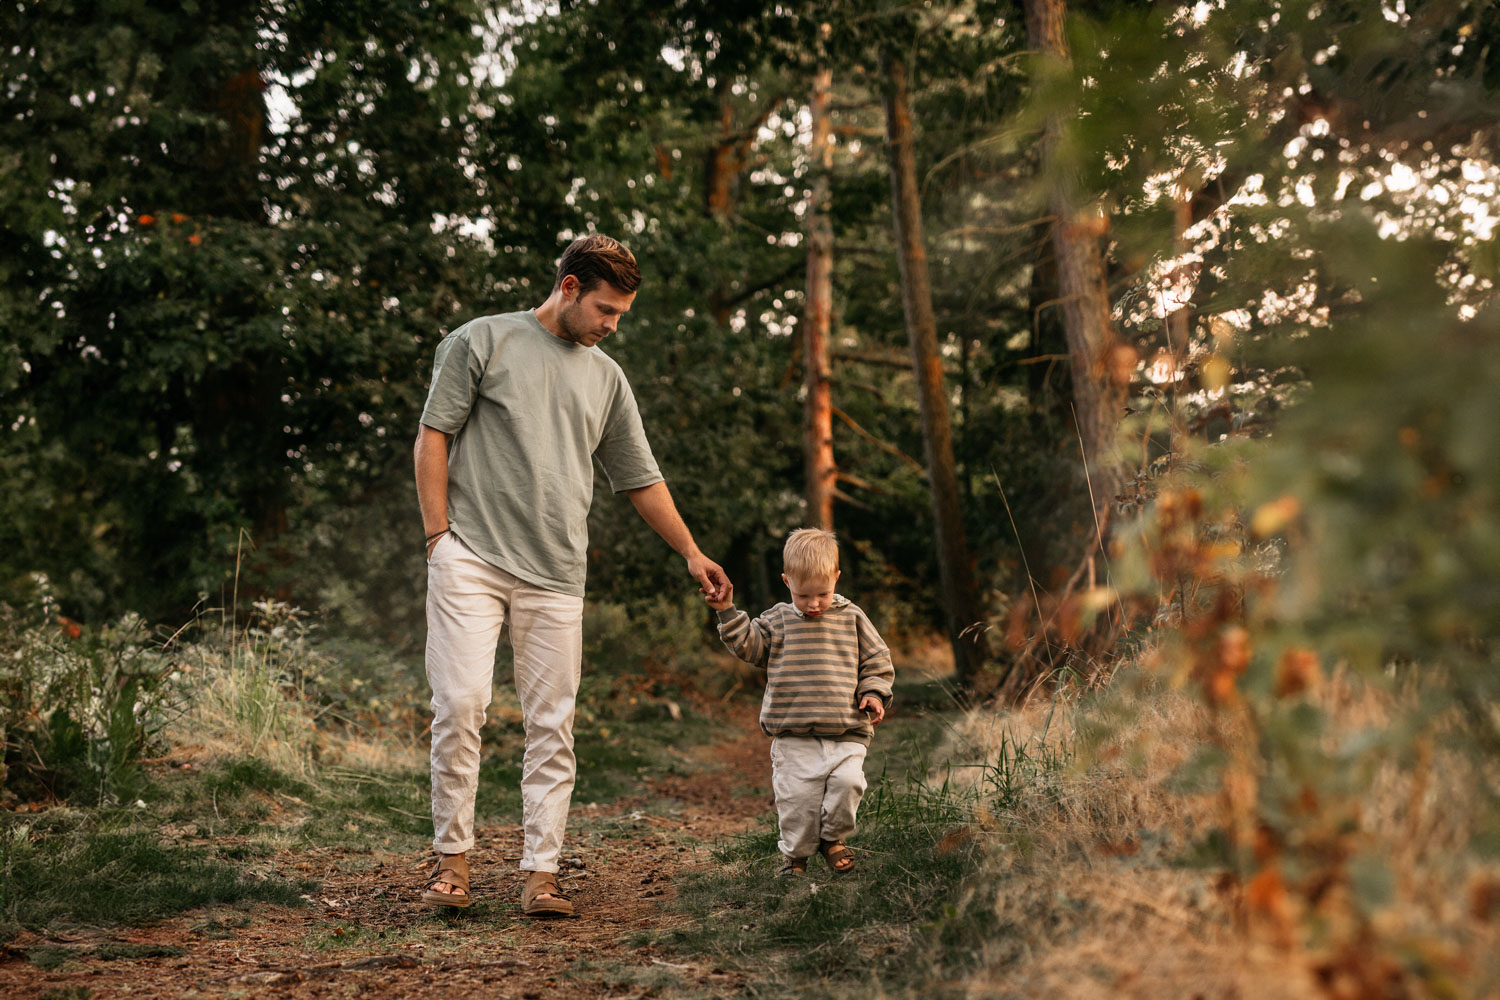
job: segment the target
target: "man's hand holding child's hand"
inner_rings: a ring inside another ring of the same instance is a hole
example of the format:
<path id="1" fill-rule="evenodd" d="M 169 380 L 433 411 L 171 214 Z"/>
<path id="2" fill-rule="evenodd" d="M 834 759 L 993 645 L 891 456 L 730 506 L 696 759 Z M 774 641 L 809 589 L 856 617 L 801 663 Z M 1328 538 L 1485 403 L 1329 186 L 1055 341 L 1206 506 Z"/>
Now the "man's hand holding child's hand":
<path id="1" fill-rule="evenodd" d="M 723 594 L 722 599 L 717 601 L 710 595 L 705 592 L 705 599 L 711 608 L 717 611 L 722 611 L 731 607 L 733 603 L 733 588 L 732 584 L 726 580 L 723 586 Z"/>
<path id="2" fill-rule="evenodd" d="M 879 697 L 873 694 L 864 696 L 859 705 L 860 710 L 872 713 L 870 721 L 872 725 L 879 725 L 885 717 L 884 701 Z"/>

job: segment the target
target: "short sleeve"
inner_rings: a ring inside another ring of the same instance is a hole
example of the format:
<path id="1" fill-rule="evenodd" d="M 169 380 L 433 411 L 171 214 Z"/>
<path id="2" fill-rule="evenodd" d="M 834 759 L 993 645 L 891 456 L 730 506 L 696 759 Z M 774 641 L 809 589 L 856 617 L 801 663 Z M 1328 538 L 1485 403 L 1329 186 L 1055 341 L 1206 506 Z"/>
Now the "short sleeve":
<path id="1" fill-rule="evenodd" d="M 483 363 L 475 357 L 467 330 L 461 329 L 448 335 L 439 345 L 435 353 L 435 365 L 428 396 L 421 418 L 422 424 L 447 434 L 455 434 L 463 427 L 476 400 L 483 373 Z"/>
<path id="2" fill-rule="evenodd" d="M 650 485 L 664 480 L 652 453 L 633 394 L 625 378 L 621 375 L 599 444 L 594 452 L 609 480 L 612 492 L 617 493 Z"/>

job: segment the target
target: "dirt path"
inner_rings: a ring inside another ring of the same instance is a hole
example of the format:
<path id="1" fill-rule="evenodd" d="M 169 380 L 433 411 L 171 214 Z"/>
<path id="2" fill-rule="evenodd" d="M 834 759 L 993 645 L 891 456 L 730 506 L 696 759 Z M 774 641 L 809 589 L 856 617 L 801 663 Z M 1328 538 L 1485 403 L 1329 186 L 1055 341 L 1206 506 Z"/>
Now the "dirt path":
<path id="1" fill-rule="evenodd" d="M 9 998 L 236 997 L 490 997 L 538 1000 L 555 997 L 642 997 L 672 980 L 721 996 L 739 993 L 740 977 L 716 968 L 691 966 L 651 946 L 648 933 L 668 927 L 674 917 L 661 906 L 675 897 L 674 878 L 686 868 L 706 863 L 714 839 L 743 832 L 770 806 L 767 741 L 750 723 L 731 728 L 740 737 L 701 750 L 706 769 L 689 775 L 646 780 L 643 794 L 602 807 L 574 809 L 560 880 L 580 910 L 573 919 L 536 922 L 520 917 L 515 863 L 522 835 L 517 826 L 481 828 L 472 857 L 475 904 L 464 912 L 433 911 L 417 902 L 432 857 L 427 853 L 283 852 L 271 861 L 277 874 L 320 882 L 307 907 L 208 908 L 147 928 L 46 936 L 26 934 L 10 942 L 0 962 L 0 995 Z M 67 959 L 49 971 L 26 957 L 42 948 Z"/>

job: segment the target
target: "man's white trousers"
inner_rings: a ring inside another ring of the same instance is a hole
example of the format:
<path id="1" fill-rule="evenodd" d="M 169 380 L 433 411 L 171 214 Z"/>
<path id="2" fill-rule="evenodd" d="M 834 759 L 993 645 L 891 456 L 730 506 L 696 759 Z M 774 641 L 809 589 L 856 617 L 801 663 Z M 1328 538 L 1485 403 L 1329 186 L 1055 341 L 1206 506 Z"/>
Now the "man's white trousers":
<path id="1" fill-rule="evenodd" d="M 572 732 L 581 661 L 583 599 L 528 584 L 479 558 L 451 532 L 440 538 L 429 559 L 426 670 L 432 693 L 431 794 L 436 850 L 447 855 L 465 852 L 474 846 L 474 815 L 480 760 L 480 733 L 491 698 L 495 654 L 501 627 L 508 622 L 514 653 L 515 682 L 524 717 L 526 744 L 522 773 L 524 849 L 520 869 L 556 873 L 576 771 Z"/>

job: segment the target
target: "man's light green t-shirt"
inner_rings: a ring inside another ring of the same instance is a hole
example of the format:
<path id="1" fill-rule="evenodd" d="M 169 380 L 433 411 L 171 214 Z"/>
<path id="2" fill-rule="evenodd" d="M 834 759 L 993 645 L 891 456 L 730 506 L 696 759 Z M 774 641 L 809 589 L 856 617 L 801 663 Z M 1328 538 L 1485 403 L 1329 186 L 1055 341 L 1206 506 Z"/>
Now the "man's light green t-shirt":
<path id="1" fill-rule="evenodd" d="M 533 585 L 582 597 L 586 575 L 587 519 L 594 487 L 593 458 L 597 457 L 615 493 L 663 481 L 649 446 L 632 391 L 619 365 L 596 347 L 583 347 L 554 335 L 529 311 L 477 318 L 449 334 L 437 348 L 431 385 L 421 423 L 454 436 L 449 449 L 448 515 L 453 532 L 482 559 Z"/>

